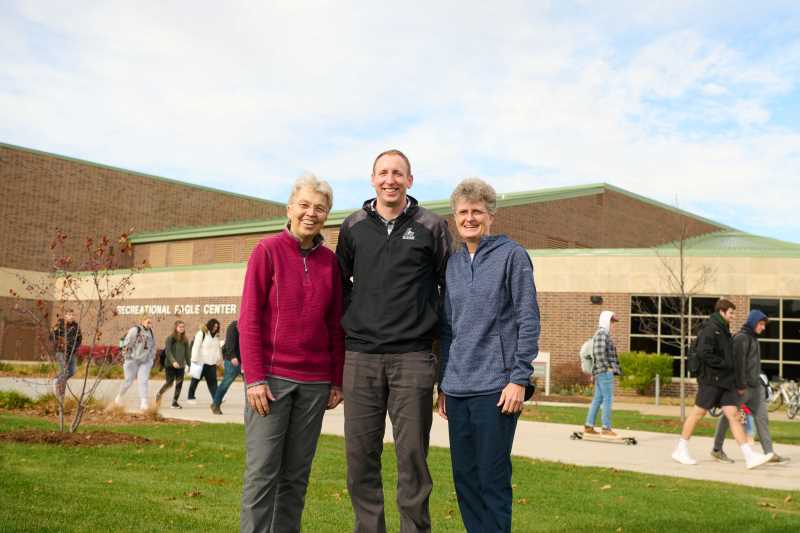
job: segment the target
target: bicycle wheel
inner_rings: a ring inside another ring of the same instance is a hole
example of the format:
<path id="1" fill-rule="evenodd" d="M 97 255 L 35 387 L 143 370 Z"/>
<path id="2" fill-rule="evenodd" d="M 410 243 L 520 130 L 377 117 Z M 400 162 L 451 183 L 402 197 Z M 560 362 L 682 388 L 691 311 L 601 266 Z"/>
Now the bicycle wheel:
<path id="1" fill-rule="evenodd" d="M 796 395 L 792 401 L 787 407 L 787 415 L 789 419 L 794 419 L 800 409 L 800 399 Z"/>
<path id="2" fill-rule="evenodd" d="M 782 406 L 784 401 L 781 393 L 777 392 L 774 397 L 772 401 L 767 406 L 769 412 L 773 412 L 777 410 Z"/>

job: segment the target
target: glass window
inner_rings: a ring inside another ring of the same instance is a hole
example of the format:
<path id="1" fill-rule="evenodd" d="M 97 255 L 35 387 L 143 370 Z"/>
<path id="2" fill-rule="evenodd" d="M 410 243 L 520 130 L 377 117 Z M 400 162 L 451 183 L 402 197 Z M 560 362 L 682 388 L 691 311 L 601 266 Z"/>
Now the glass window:
<path id="1" fill-rule="evenodd" d="M 636 337 L 630 336 L 630 347 L 631 351 L 639 351 L 649 353 L 658 353 L 658 349 L 657 342 L 656 338 L 652 337 Z"/>
<path id="2" fill-rule="evenodd" d="M 795 299 L 793 300 L 783 300 L 783 318 L 800 319 L 800 300 Z"/>
<path id="3" fill-rule="evenodd" d="M 680 297 L 670 297 L 662 296 L 660 306 L 662 315 L 679 315 L 681 306 L 680 305 Z"/>
<path id="4" fill-rule="evenodd" d="M 680 323 L 681 321 L 679 317 L 666 317 L 661 319 L 661 326 L 660 333 L 661 335 L 680 336 Z M 684 332 L 685 335 L 689 332 Z"/>
<path id="5" fill-rule="evenodd" d="M 778 342 L 760 341 L 761 355 L 762 360 L 779 360 L 780 349 L 780 345 Z"/>
<path id="6" fill-rule="evenodd" d="M 792 340 L 800 340 L 800 322 L 784 321 L 782 325 L 783 327 L 783 339 Z"/>
<path id="7" fill-rule="evenodd" d="M 795 361 L 800 362 L 800 343 L 784 342 L 783 345 L 783 358 L 784 362 L 789 361 Z"/>
<path id="8" fill-rule="evenodd" d="M 794 364 L 789 364 L 783 363 L 782 368 L 783 378 L 797 381 L 800 380 L 800 365 Z"/>
<path id="9" fill-rule="evenodd" d="M 680 356 L 680 342 L 678 338 L 670 339 L 666 339 L 662 337 L 660 344 L 660 353 L 675 356 Z"/>
<path id="10" fill-rule="evenodd" d="M 693 297 L 691 304 L 692 314 L 699 316 L 707 316 L 713 313 L 718 298 L 698 297 Z"/>
<path id="11" fill-rule="evenodd" d="M 778 340 L 780 337 L 780 321 L 776 320 L 771 320 L 767 322 L 767 327 L 760 337 L 765 338 L 774 339 Z"/>
<path id="12" fill-rule="evenodd" d="M 762 371 L 767 375 L 770 380 L 774 379 L 780 376 L 779 367 L 778 363 L 762 363 Z"/>
<path id="13" fill-rule="evenodd" d="M 631 316 L 631 334 L 653 334 L 657 333 L 656 324 L 657 323 L 655 318 L 647 317 Z"/>
<path id="14" fill-rule="evenodd" d="M 751 299 L 750 304 L 750 309 L 752 310 L 757 309 L 762 311 L 770 318 L 780 318 L 780 300 L 776 299 Z"/>
<path id="15" fill-rule="evenodd" d="M 692 336 L 696 336 L 700 328 L 706 319 L 702 318 L 692 318 L 691 323 L 692 324 L 691 333 Z"/>
<path id="16" fill-rule="evenodd" d="M 633 296 L 631 303 L 631 314 L 650 314 L 654 315 L 658 314 L 658 297 L 646 296 Z"/>

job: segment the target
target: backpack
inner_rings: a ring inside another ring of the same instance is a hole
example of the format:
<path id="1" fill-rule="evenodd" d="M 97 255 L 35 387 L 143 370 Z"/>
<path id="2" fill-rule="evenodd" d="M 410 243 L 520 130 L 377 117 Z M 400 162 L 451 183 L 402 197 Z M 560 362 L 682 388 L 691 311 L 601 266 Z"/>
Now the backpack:
<path id="1" fill-rule="evenodd" d="M 124 352 L 127 348 L 125 341 L 129 330 L 128 330 L 120 337 L 119 346 L 119 348 Z M 141 326 L 137 324 L 135 327 L 136 327 L 137 333 L 137 338 L 141 331 Z"/>
<path id="2" fill-rule="evenodd" d="M 156 353 L 156 359 L 158 362 L 159 370 L 163 371 L 165 369 L 166 361 L 166 353 L 165 349 L 159 349 Z"/>
<path id="3" fill-rule="evenodd" d="M 702 367 L 700 359 L 697 352 L 697 347 L 698 337 L 696 337 L 689 346 L 687 357 L 687 368 L 689 372 L 693 375 L 697 376 L 699 373 Z"/>
<path id="4" fill-rule="evenodd" d="M 581 370 L 586 374 L 593 374 L 594 363 L 593 350 L 594 336 L 585 341 L 580 349 L 579 355 L 581 366 Z"/>
<path id="5" fill-rule="evenodd" d="M 192 337 L 191 341 L 190 341 L 188 346 L 190 355 L 192 352 L 195 337 Z M 202 334 L 201 343 L 204 341 L 206 332 L 205 331 L 201 329 Z"/>

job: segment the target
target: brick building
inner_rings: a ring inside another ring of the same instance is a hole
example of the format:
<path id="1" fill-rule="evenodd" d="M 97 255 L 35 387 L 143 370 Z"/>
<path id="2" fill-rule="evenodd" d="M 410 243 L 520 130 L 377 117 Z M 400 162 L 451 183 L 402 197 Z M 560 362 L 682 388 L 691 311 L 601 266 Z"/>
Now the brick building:
<path id="1" fill-rule="evenodd" d="M 773 319 L 763 341 L 765 368 L 772 374 L 800 378 L 800 245 L 741 233 L 723 225 L 606 184 L 589 185 L 500 195 L 494 232 L 507 234 L 528 248 L 533 259 L 542 317 L 541 351 L 549 354 L 553 381 L 567 383 L 576 379 L 577 348 L 593 333 L 600 310 L 612 309 L 621 317 L 615 333 L 619 349 L 677 354 L 674 338 L 674 303 L 665 265 L 676 265 L 678 254 L 671 243 L 684 235 L 689 278 L 702 266 L 711 273 L 691 301 L 692 325 L 697 326 L 720 295 L 734 299 L 742 320 L 752 306 L 762 308 Z M 125 301 L 119 308 L 120 315 L 109 324 L 117 336 L 145 310 L 155 317 L 158 339 L 166 337 L 178 315 L 187 322 L 190 331 L 213 316 L 226 325 L 237 316 L 246 261 L 257 242 L 266 235 L 281 231 L 286 223 L 282 205 L 264 203 L 279 210 L 261 215 L 171 222 L 164 227 L 143 228 L 133 236 L 135 261 L 147 261 L 151 268 L 135 277 L 136 298 Z M 353 209 L 331 212 L 323 232 L 328 246 L 335 247 L 340 223 Z M 447 201 L 422 202 L 428 208 L 444 216 L 451 216 Z M 364 195 L 372 192 L 365 182 Z M 150 216 L 145 208 L 139 216 Z M 14 356 L 4 351 L 2 358 Z"/>

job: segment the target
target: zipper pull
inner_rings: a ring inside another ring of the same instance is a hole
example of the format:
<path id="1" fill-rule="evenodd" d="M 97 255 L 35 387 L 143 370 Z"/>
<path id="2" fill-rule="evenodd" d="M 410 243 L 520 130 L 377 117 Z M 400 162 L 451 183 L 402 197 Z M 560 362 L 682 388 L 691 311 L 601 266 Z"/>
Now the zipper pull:
<path id="1" fill-rule="evenodd" d="M 304 268 L 304 272 L 307 273 L 308 273 L 307 257 L 305 255 L 303 258 Z"/>

